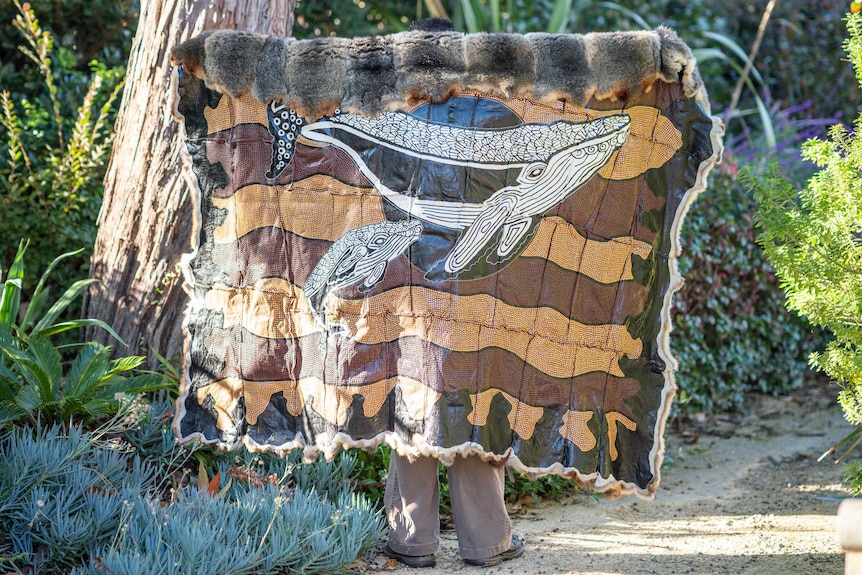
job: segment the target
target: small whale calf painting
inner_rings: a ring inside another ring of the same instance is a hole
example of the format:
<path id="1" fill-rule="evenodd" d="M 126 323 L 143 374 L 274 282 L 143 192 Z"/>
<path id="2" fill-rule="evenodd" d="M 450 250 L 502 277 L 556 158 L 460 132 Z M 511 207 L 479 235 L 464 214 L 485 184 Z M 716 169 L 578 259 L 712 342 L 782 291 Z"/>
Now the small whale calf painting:
<path id="1" fill-rule="evenodd" d="M 340 449 L 388 445 L 405 455 L 428 454 L 448 464 L 456 455 L 472 453 L 535 474 L 557 473 L 600 491 L 653 496 L 659 484 L 664 425 L 676 387 L 668 338 L 671 298 L 682 282 L 676 268 L 682 220 L 721 154 L 722 124 L 712 117 L 692 53 L 671 30 L 578 35 L 483 35 L 414 31 L 376 38 L 295 40 L 219 31 L 180 45 L 172 55 L 176 63 L 177 113 L 185 129 L 185 146 L 196 185 L 194 246 L 183 262 L 187 292 L 185 369 L 174 427 L 178 439 L 283 453 L 297 449 L 332 457 Z"/>
<path id="2" fill-rule="evenodd" d="M 418 239 L 422 226 L 419 220 L 402 220 L 394 222 L 385 221 L 350 230 L 333 243 L 329 250 L 321 257 L 308 277 L 303 287 L 306 296 L 312 303 L 314 308 L 320 308 L 319 302 L 331 290 L 335 290 L 359 282 L 367 289 L 372 287 L 383 277 L 388 262 L 400 256 Z"/>

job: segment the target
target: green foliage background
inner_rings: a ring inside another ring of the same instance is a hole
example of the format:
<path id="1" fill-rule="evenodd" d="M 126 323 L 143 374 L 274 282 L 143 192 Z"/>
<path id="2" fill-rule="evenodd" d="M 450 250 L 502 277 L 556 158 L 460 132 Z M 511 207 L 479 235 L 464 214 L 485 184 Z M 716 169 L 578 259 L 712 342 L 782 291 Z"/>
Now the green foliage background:
<path id="1" fill-rule="evenodd" d="M 9 267 L 15 255 L 18 239 L 30 239 L 30 255 L 26 261 L 28 277 L 35 277 L 57 254 L 80 248 L 91 249 L 95 241 L 96 225 L 103 192 L 102 181 L 108 162 L 119 93 L 126 70 L 120 65 L 109 67 L 101 61 L 87 59 L 90 54 L 103 56 L 106 61 L 121 62 L 129 49 L 114 43 L 113 28 L 123 28 L 116 20 L 124 5 L 110 3 L 99 8 L 84 2 L 36 2 L 56 28 L 54 32 L 44 27 L 31 4 L 25 6 L 4 0 L 0 5 L 0 15 L 4 23 L 0 52 L 3 64 L 0 68 L 0 201 L 0 237 L 8 239 L 0 244 L 0 269 Z M 67 260 L 55 273 L 54 280 L 61 284 L 87 276 L 89 259 L 85 256 Z M 105 28 L 90 25 L 99 18 L 106 20 Z"/>
<path id="2" fill-rule="evenodd" d="M 862 127 L 862 114 L 856 120 L 853 132 L 840 124 L 829 130 L 829 139 L 816 139 L 806 142 L 802 149 L 803 157 L 815 163 L 819 169 L 800 190 L 774 166 L 763 174 L 748 170 L 746 181 L 751 184 L 759 204 L 757 214 L 761 242 L 767 255 L 778 271 L 782 287 L 787 295 L 787 306 L 805 316 L 812 324 L 827 328 L 833 337 L 822 352 L 812 354 L 811 363 L 845 386 L 839 397 L 848 421 L 862 426 L 862 140 L 858 135 Z M 855 67 L 857 79 L 862 83 L 862 15 L 853 15 L 846 21 L 850 37 L 844 45 Z"/>
<path id="3" fill-rule="evenodd" d="M 675 298 L 674 330 L 671 339 L 672 350 L 679 360 L 678 378 L 680 410 L 710 412 L 743 410 L 747 392 L 781 394 L 800 388 L 808 371 L 807 356 L 823 342 L 823 335 L 811 329 L 805 320 L 785 309 L 783 296 L 773 269 L 756 243 L 754 221 L 755 202 L 747 187 L 733 175 L 714 170 L 710 177 L 709 189 L 695 202 L 687 217 L 682 232 L 683 255 L 679 262 L 679 270 L 685 279 L 684 287 Z"/>

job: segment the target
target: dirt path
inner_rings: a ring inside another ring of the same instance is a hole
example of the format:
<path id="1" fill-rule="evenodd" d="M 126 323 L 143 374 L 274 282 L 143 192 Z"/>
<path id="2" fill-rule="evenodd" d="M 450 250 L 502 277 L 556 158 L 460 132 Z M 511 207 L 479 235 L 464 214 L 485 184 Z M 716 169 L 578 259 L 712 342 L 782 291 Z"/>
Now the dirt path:
<path id="1" fill-rule="evenodd" d="M 837 389 L 815 385 L 789 398 L 757 398 L 749 416 L 717 416 L 666 433 L 668 459 L 662 469 L 662 482 L 654 502 L 629 498 L 610 500 L 582 493 L 560 502 L 543 502 L 540 507 L 515 509 L 512 530 L 526 541 L 524 557 L 481 571 L 487 573 L 609 575 L 651 574 L 842 575 L 843 557 L 834 532 L 834 519 L 840 499 L 850 494 L 841 483 L 843 466 L 825 460 L 818 464 L 817 457 L 852 429 L 843 419 L 834 399 Z M 454 532 L 444 532 L 436 568 L 410 572 L 431 575 L 477 571 L 459 560 Z M 406 573 L 406 568 L 378 563 L 383 569 Z"/>

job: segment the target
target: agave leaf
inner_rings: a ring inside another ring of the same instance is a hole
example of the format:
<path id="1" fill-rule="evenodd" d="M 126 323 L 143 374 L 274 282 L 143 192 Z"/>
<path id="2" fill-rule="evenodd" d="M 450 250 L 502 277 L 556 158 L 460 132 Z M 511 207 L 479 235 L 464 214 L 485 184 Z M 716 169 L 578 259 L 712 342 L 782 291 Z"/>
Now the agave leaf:
<path id="1" fill-rule="evenodd" d="M 461 6 L 464 23 L 466 30 L 470 33 L 477 33 L 487 29 L 483 11 L 482 10 L 481 3 L 476 0 L 461 0 Z"/>
<path id="2" fill-rule="evenodd" d="M 425 0 L 424 3 L 429 12 L 431 16 L 435 17 L 442 18 L 449 20 L 450 18 L 447 13 L 440 0 Z"/>
<path id="3" fill-rule="evenodd" d="M 738 57 L 740 61 L 744 64 L 749 61 L 749 56 L 741 46 L 730 37 L 723 34 L 707 31 L 702 34 L 707 38 L 711 39 L 729 49 L 732 53 Z M 749 72 L 762 86 L 765 82 L 756 67 L 752 65 Z"/>
<path id="4" fill-rule="evenodd" d="M 28 303 L 24 317 L 20 322 L 19 329 L 22 332 L 27 333 L 31 326 L 35 318 L 39 316 L 47 304 L 49 292 L 46 289 L 33 295 Z"/>
<path id="5" fill-rule="evenodd" d="M 761 121 L 761 128 L 763 129 L 765 141 L 770 149 L 774 150 L 777 145 L 777 139 L 771 115 L 762 99 L 759 95 L 755 93 L 755 100 Z"/>
<path id="6" fill-rule="evenodd" d="M 726 60 L 728 59 L 727 55 L 721 50 L 717 48 L 700 48 L 698 49 L 693 49 L 692 52 L 696 60 L 700 63 L 713 59 Z"/>
<path id="7" fill-rule="evenodd" d="M 774 125 L 771 114 L 762 99 L 757 92 L 756 87 L 752 81 L 751 76 L 746 76 L 742 78 L 755 100 L 757 114 L 760 118 L 765 139 L 769 148 L 774 149 L 777 144 Z M 734 70 L 742 76 L 744 72 L 743 66 L 734 60 L 729 58 L 725 60 Z M 731 117 L 738 117 L 747 113 L 736 110 L 731 115 Z"/>
<path id="8" fill-rule="evenodd" d="M 490 20 L 491 22 L 491 28 L 493 32 L 501 32 L 501 15 L 500 0 L 490 0 L 489 3 L 490 4 L 491 16 Z"/>
<path id="9" fill-rule="evenodd" d="M 652 26 L 647 23 L 645 19 L 636 12 L 617 3 L 608 1 L 596 3 L 598 7 L 614 10 L 621 12 L 626 16 L 637 23 L 642 28 L 645 30 L 651 30 Z"/>
<path id="10" fill-rule="evenodd" d="M 154 348 L 149 348 L 158 361 L 161 368 L 170 376 L 176 380 L 179 381 L 181 377 L 181 372 Z"/>
<path id="11" fill-rule="evenodd" d="M 15 279 L 7 279 L 4 283 L 2 297 L 0 300 L 0 329 L 10 332 L 12 327 L 15 323 L 15 317 L 20 306 L 20 296 L 22 289 L 22 281 L 19 277 Z"/>

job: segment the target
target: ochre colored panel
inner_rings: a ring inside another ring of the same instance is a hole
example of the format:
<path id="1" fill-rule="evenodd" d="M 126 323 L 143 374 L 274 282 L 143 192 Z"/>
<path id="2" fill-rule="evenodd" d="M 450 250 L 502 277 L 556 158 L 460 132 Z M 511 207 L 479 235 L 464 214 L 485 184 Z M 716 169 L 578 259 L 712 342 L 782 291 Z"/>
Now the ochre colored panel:
<path id="1" fill-rule="evenodd" d="M 612 283 L 633 279 L 631 257 L 634 253 L 645 260 L 653 249 L 650 245 L 629 237 L 619 237 L 603 242 L 584 239 L 574 228 L 560 217 L 544 218 L 533 239 L 521 255 L 523 257 L 537 257 L 546 259 L 568 270 L 576 271 L 603 283 Z"/>
<path id="2" fill-rule="evenodd" d="M 328 176 L 317 175 L 287 186 L 270 186 L 254 184 L 242 188 L 228 199 L 213 198 L 213 206 L 227 210 L 228 217 L 213 231 L 213 239 L 218 243 L 229 243 L 260 227 L 277 227 L 307 238 L 335 240 L 354 227 L 385 221 L 379 197 L 373 190 L 349 187 Z"/>
<path id="3" fill-rule="evenodd" d="M 215 109 L 207 107 L 203 112 L 207 122 L 208 134 L 214 134 L 231 128 L 240 124 L 250 123 L 267 124 L 267 118 L 265 106 L 257 102 L 250 94 L 246 93 L 236 98 L 225 96 L 220 99 L 218 105 Z"/>

